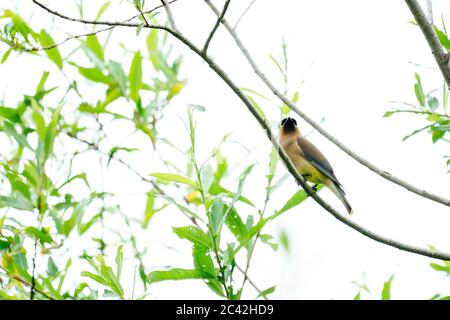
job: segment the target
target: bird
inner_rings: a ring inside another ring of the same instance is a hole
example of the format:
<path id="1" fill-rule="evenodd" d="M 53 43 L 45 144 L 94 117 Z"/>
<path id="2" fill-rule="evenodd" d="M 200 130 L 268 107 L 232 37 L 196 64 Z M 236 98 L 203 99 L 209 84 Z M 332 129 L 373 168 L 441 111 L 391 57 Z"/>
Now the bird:
<path id="1" fill-rule="evenodd" d="M 338 180 L 331 165 L 327 159 L 316 146 L 306 139 L 301 133 L 297 125 L 297 121 L 292 117 L 282 118 L 279 135 L 279 143 L 297 169 L 298 173 L 302 175 L 305 180 L 314 184 L 313 190 L 317 191 L 317 185 L 322 184 L 329 188 L 342 202 L 350 215 L 353 211 L 351 206 L 345 197 L 345 193 L 341 184 Z"/>

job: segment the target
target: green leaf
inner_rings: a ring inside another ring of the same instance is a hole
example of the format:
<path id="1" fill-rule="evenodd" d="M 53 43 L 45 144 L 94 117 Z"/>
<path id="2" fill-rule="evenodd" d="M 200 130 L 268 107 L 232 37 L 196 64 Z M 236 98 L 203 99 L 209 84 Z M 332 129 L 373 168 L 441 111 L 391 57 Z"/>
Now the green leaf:
<path id="1" fill-rule="evenodd" d="M 78 67 L 78 70 L 81 75 L 87 79 L 92 81 L 95 82 L 103 83 L 109 85 L 114 85 L 115 83 L 114 79 L 111 78 L 103 74 L 103 73 L 100 69 L 93 67 L 95 68 L 90 68 Z"/>
<path id="2" fill-rule="evenodd" d="M 180 204 L 174 199 L 166 195 L 158 194 L 158 197 L 166 199 L 168 201 L 179 208 L 180 210 L 184 212 L 188 215 L 197 219 L 201 221 L 204 221 L 201 217 L 194 212 L 188 208 Z"/>
<path id="3" fill-rule="evenodd" d="M 110 4 L 110 1 L 108 1 L 104 3 L 100 8 L 96 16 L 95 20 L 99 20 L 103 13 L 106 11 Z"/>
<path id="4" fill-rule="evenodd" d="M 15 109 L 7 107 L 0 106 L 0 118 L 5 118 L 10 121 L 14 123 L 19 123 L 21 119 L 21 116 L 19 112 Z"/>
<path id="5" fill-rule="evenodd" d="M 60 112 L 62 108 L 62 105 L 57 108 L 53 114 L 50 122 L 47 128 L 46 127 L 45 135 L 43 143 L 44 161 L 48 159 L 51 154 L 52 154 L 53 150 L 54 141 L 57 135 L 57 128 Z"/>
<path id="6" fill-rule="evenodd" d="M 354 300 L 360 300 L 361 298 L 361 291 L 358 291 L 358 292 L 353 299 Z"/>
<path id="7" fill-rule="evenodd" d="M 390 277 L 384 284 L 382 292 L 382 300 L 390 300 L 391 298 L 390 292 L 391 290 L 391 285 L 394 278 L 394 274 L 393 273 Z"/>
<path id="8" fill-rule="evenodd" d="M 222 283 L 218 280 L 216 279 L 208 279 L 207 281 L 206 279 L 206 283 L 211 290 L 221 297 L 226 297 L 223 291 L 223 287 Z"/>
<path id="9" fill-rule="evenodd" d="M 101 276 L 97 275 L 87 271 L 83 271 L 82 273 L 81 271 L 81 276 L 88 277 L 99 283 L 104 285 L 108 287 L 109 287 L 109 282 Z"/>
<path id="10" fill-rule="evenodd" d="M 128 79 L 129 79 L 130 87 L 130 97 L 136 102 L 138 101 L 139 97 L 139 90 L 141 89 L 142 83 L 142 57 L 139 51 L 137 51 L 134 55 L 130 69 Z"/>
<path id="11" fill-rule="evenodd" d="M 120 279 L 121 274 L 122 270 L 123 258 L 123 245 L 119 245 L 121 246 L 118 246 L 116 254 L 116 260 L 115 258 L 116 264 L 116 274 L 118 279 Z"/>
<path id="12" fill-rule="evenodd" d="M 258 294 L 257 298 L 264 297 L 265 297 L 270 294 L 274 292 L 275 292 L 276 288 L 276 286 L 272 286 L 272 287 L 266 289 L 262 291 Z"/>
<path id="13" fill-rule="evenodd" d="M 209 223 L 210 227 L 213 237 L 217 237 L 220 233 L 221 228 L 224 221 L 223 220 L 225 212 L 225 206 L 224 202 L 220 199 L 216 199 L 213 203 L 210 209 L 209 216 Z"/>
<path id="14" fill-rule="evenodd" d="M 58 187 L 55 189 L 58 190 L 58 191 L 70 183 L 75 180 L 80 179 L 85 183 L 88 188 L 90 188 L 90 186 L 87 177 L 86 173 L 82 172 L 84 173 L 81 173 L 71 177 L 63 183 Z"/>
<path id="15" fill-rule="evenodd" d="M 2 250 L 9 249 L 11 245 L 11 243 L 7 241 L 1 240 L 0 241 L 0 250 Z"/>
<path id="16" fill-rule="evenodd" d="M 423 90 L 421 81 L 420 76 L 416 73 L 415 72 L 416 84 L 414 85 L 414 89 L 416 97 L 418 101 L 421 106 L 425 106 L 425 95 Z"/>
<path id="17" fill-rule="evenodd" d="M 302 189 L 300 189 L 288 200 L 280 210 L 278 210 L 276 214 L 277 216 L 298 205 L 304 201 L 308 198 L 308 194 Z M 318 186 L 321 187 L 323 186 Z"/>
<path id="18" fill-rule="evenodd" d="M 5 133 L 14 138 L 21 147 L 26 147 L 30 149 L 31 150 L 33 150 L 29 144 L 25 135 L 18 133 L 14 125 L 10 122 L 6 120 L 6 121 L 3 122 L 3 128 Z"/>
<path id="19" fill-rule="evenodd" d="M 386 118 L 391 116 L 395 113 L 397 112 L 395 111 L 388 111 L 384 113 L 383 117 L 387 117 Z"/>
<path id="20" fill-rule="evenodd" d="M 128 80 L 126 75 L 121 64 L 115 61 L 111 60 L 110 59 L 108 67 L 111 74 L 114 79 L 118 84 L 120 88 L 123 95 L 127 94 L 126 93 L 127 83 Z"/>
<path id="21" fill-rule="evenodd" d="M 270 99 L 269 99 L 265 96 L 259 92 L 255 90 L 249 88 L 243 87 L 240 88 L 240 89 L 245 92 L 247 92 L 255 95 L 269 102 L 270 102 Z"/>
<path id="22" fill-rule="evenodd" d="M 429 99 L 428 97 L 427 103 L 428 101 L 428 105 L 431 111 L 433 111 L 433 112 L 438 109 L 439 105 L 439 102 L 437 98 L 435 97 L 430 97 Z"/>
<path id="23" fill-rule="evenodd" d="M 212 248 L 212 245 L 210 237 L 201 230 L 199 228 L 192 226 L 188 226 L 186 227 L 182 227 L 178 228 L 174 227 L 172 229 L 175 234 L 181 239 L 185 239 L 195 244 L 209 248 Z"/>
<path id="24" fill-rule="evenodd" d="M 155 196 L 154 192 L 148 192 L 147 195 L 146 207 L 145 209 L 143 225 L 144 228 L 147 228 L 149 222 L 153 216 L 155 212 L 154 208 L 154 204 Z"/>
<path id="25" fill-rule="evenodd" d="M 24 230 L 27 234 L 41 241 L 41 243 L 53 243 L 53 240 L 51 236 L 43 229 L 40 230 L 34 227 L 26 227 Z"/>
<path id="26" fill-rule="evenodd" d="M 18 298 L 14 296 L 9 295 L 5 292 L 2 290 L 0 290 L 0 296 L 1 300 L 23 300 L 19 298 Z"/>
<path id="27" fill-rule="evenodd" d="M 56 276 L 59 272 L 58 268 L 51 256 L 49 256 L 47 267 L 47 272 L 50 277 L 52 277 Z"/>
<path id="28" fill-rule="evenodd" d="M 195 270 L 200 272 L 204 278 L 217 278 L 217 271 L 215 267 L 212 259 L 210 255 L 210 249 L 203 246 L 197 245 L 193 245 L 193 257 Z"/>
<path id="29" fill-rule="evenodd" d="M 445 135 L 445 131 L 432 130 L 432 142 L 435 143 L 439 140 Z"/>
<path id="30" fill-rule="evenodd" d="M 274 251 L 278 250 L 279 245 L 275 241 L 274 237 L 272 235 L 266 234 L 260 234 L 260 240 L 264 243 L 270 246 Z"/>
<path id="31" fill-rule="evenodd" d="M 235 209 L 236 208 L 232 208 L 226 219 L 225 223 L 228 228 L 236 238 L 240 241 L 247 238 L 248 234 L 247 228 L 246 227 L 238 213 Z"/>
<path id="32" fill-rule="evenodd" d="M 434 24 L 434 30 L 437 35 L 440 42 L 442 46 L 446 49 L 450 49 L 450 41 L 446 34 L 442 31 L 436 26 Z"/>
<path id="33" fill-rule="evenodd" d="M 170 101 L 172 98 L 179 94 L 184 87 L 185 87 L 185 83 L 180 81 L 176 81 L 171 87 L 169 91 L 166 99 Z"/>
<path id="34" fill-rule="evenodd" d="M 214 182 L 217 184 L 219 184 L 221 180 L 226 174 L 228 166 L 228 164 L 226 158 L 218 151 L 215 156 L 217 164 L 217 168 L 214 174 Z"/>
<path id="35" fill-rule="evenodd" d="M 36 127 L 36 131 L 40 140 L 44 140 L 46 128 L 46 126 L 44 118 L 40 110 L 40 108 L 38 104 L 35 99 L 32 99 L 31 102 L 33 110 L 32 117 L 34 121 Z"/>
<path id="36" fill-rule="evenodd" d="M 214 180 L 214 172 L 210 164 L 209 163 L 201 170 L 200 177 L 201 185 L 204 192 L 207 192 L 210 188 Z"/>
<path id="37" fill-rule="evenodd" d="M 450 275 L 450 264 L 440 265 L 436 263 L 430 263 L 430 265 L 434 270 L 447 273 L 447 275 Z"/>
<path id="38" fill-rule="evenodd" d="M 39 82 L 36 88 L 35 99 L 38 100 L 39 100 L 39 96 L 41 92 L 41 95 L 44 90 L 45 92 L 44 86 L 49 76 L 49 72 L 47 70 L 45 73 L 44 71 Z M 48 92 L 51 90 L 47 90 L 46 92 Z M 41 97 L 42 99 L 42 96 Z"/>
<path id="39" fill-rule="evenodd" d="M 225 195 L 228 197 L 233 198 L 235 194 L 232 192 L 226 189 L 217 183 L 215 182 L 213 182 L 210 187 L 208 191 L 209 194 L 214 195 L 224 194 Z M 240 201 L 254 207 L 254 204 L 248 199 L 241 195 L 238 199 Z"/>
<path id="40" fill-rule="evenodd" d="M 173 268 L 173 269 L 162 271 L 154 271 L 150 273 L 147 280 L 151 283 L 159 282 L 160 281 L 175 280 L 198 279 L 205 279 L 205 277 L 202 273 L 196 270 Z"/>
<path id="41" fill-rule="evenodd" d="M 274 149 L 276 148 L 272 148 L 270 155 L 269 168 L 269 172 L 268 177 L 269 181 L 273 181 L 272 180 L 275 175 L 279 158 L 278 152 Z"/>
<path id="42" fill-rule="evenodd" d="M 85 44 L 89 50 L 93 53 L 102 61 L 104 61 L 104 53 L 102 45 L 100 44 L 96 35 L 89 35 L 86 39 Z M 106 3 L 104 4 L 108 4 L 110 3 Z"/>
<path id="43" fill-rule="evenodd" d="M 50 60 L 56 64 L 61 70 L 63 66 L 63 60 L 57 47 L 48 50 L 44 50 Z M 42 29 L 39 36 L 39 40 L 42 47 L 47 48 L 52 46 L 56 44 L 55 43 L 50 35 L 43 29 Z"/>
<path id="44" fill-rule="evenodd" d="M 29 211 L 33 211 L 34 208 L 33 205 L 29 202 L 30 201 L 20 194 L 15 195 L 17 196 L 10 196 L 12 197 L 6 196 L 0 196 L 0 208 L 7 207 L 11 207 L 20 210 Z"/>
<path id="45" fill-rule="evenodd" d="M 251 97 L 252 96 L 246 95 L 247 99 L 250 100 L 250 101 L 254 107 L 258 112 L 263 119 L 267 121 L 267 117 L 266 116 L 262 109 L 256 101 L 256 100 Z"/>
<path id="46" fill-rule="evenodd" d="M 67 236 L 72 231 L 74 227 L 80 225 L 80 223 L 85 212 L 85 211 L 87 204 L 87 200 L 82 200 L 81 202 L 77 203 L 73 209 L 71 217 L 63 223 L 62 229 L 62 233 Z"/>
<path id="47" fill-rule="evenodd" d="M 100 213 L 99 213 L 95 215 L 87 222 L 85 223 L 79 223 L 78 230 L 80 235 L 84 234 L 87 231 L 100 219 L 104 216 Z"/>
<path id="48" fill-rule="evenodd" d="M 439 126 L 435 126 L 431 129 L 434 131 L 442 131 L 447 132 L 445 131 L 450 131 L 450 125 L 437 125 Z"/>
<path id="49" fill-rule="evenodd" d="M 119 280 L 114 273 L 111 267 L 107 266 L 101 258 L 101 276 L 107 281 L 109 288 L 111 288 L 113 292 L 117 294 L 119 297 L 123 297 L 124 293 L 124 292 Z"/>
<path id="50" fill-rule="evenodd" d="M 284 230 L 283 229 L 279 237 L 281 239 L 279 239 L 282 246 L 285 250 L 289 252 L 290 251 L 289 238 L 289 237 L 286 231 Z"/>
<path id="51" fill-rule="evenodd" d="M 6 51 L 3 55 L 1 61 L 0 59 L 0 64 L 2 64 L 6 62 L 9 56 L 12 51 L 12 49 L 10 49 Z"/>
<path id="52" fill-rule="evenodd" d="M 145 25 L 145 23 L 142 23 L 138 25 L 136 29 L 136 35 L 139 36 L 141 34 L 142 30 Z"/>
<path id="53" fill-rule="evenodd" d="M 147 37 L 146 41 L 149 57 L 154 69 L 158 72 L 161 68 L 160 67 L 160 63 L 158 57 L 158 31 L 155 29 L 151 29 Z"/>
<path id="54" fill-rule="evenodd" d="M 186 177 L 181 176 L 181 175 L 166 173 L 152 173 L 151 176 L 155 177 L 159 180 L 166 183 L 170 183 L 171 182 L 176 183 L 180 183 L 188 185 L 195 187 L 197 187 L 197 184 L 193 181 Z"/>

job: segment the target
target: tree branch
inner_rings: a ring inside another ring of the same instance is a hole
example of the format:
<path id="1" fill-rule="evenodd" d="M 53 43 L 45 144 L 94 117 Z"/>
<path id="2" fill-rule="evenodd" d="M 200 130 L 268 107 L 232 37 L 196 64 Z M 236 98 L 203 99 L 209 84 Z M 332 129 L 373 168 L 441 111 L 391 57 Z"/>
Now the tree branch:
<path id="1" fill-rule="evenodd" d="M 324 129 L 320 124 L 316 122 L 302 111 L 296 107 L 294 103 L 279 91 L 258 67 L 246 48 L 236 33 L 225 19 L 221 21 L 257 75 L 266 85 L 272 92 L 276 96 L 293 111 L 320 133 L 344 152 L 352 158 L 375 173 L 388 180 L 406 189 L 411 192 L 423 197 L 450 207 L 450 199 L 434 194 L 426 190 L 418 188 L 386 171 L 376 166 L 353 151 Z M 217 8 L 212 4 L 210 0 L 204 0 L 216 15 L 220 14 Z"/>
<path id="2" fill-rule="evenodd" d="M 161 26 L 149 26 L 152 28 L 164 30 L 184 44 L 206 62 L 210 67 L 240 99 L 265 131 L 274 148 L 278 151 L 280 157 L 290 173 L 303 188 L 308 195 L 310 196 L 320 205 L 337 219 L 358 232 L 376 241 L 396 248 L 405 251 L 441 260 L 450 261 L 450 254 L 433 250 L 429 250 L 400 242 L 375 233 L 368 229 L 356 223 L 347 217 L 341 214 L 335 209 L 321 198 L 318 194 L 314 192 L 301 175 L 299 175 L 295 167 L 285 152 L 280 146 L 268 123 L 266 121 L 255 108 L 251 102 L 241 90 L 229 77 L 226 72 L 219 67 L 208 55 L 204 55 L 195 45 L 181 34 L 167 27 Z M 121 26 L 137 28 L 140 24 L 103 21 L 95 21 L 71 18 L 58 13 L 56 15 L 64 19 L 81 22 L 87 24 L 96 24 Z M 47 8 L 36 0 L 32 1 L 54 15 L 53 11 Z"/>
<path id="3" fill-rule="evenodd" d="M 244 17 L 248 12 L 256 1 L 257 0 L 253 0 L 247 7 L 243 12 L 236 22 L 233 28 L 233 30 L 236 30 L 239 24 L 242 20 Z"/>
<path id="4" fill-rule="evenodd" d="M 221 14 L 219 15 L 217 20 L 215 24 L 206 41 L 202 50 L 203 54 L 206 54 L 210 43 L 215 33 L 223 20 L 226 13 L 231 0 L 226 0 L 226 1 L 222 10 Z"/>
<path id="5" fill-rule="evenodd" d="M 433 28 L 433 23 L 426 15 L 419 4 L 416 0 L 405 0 L 405 1 L 414 17 L 428 43 L 433 55 L 446 82 L 448 87 L 450 87 L 450 73 L 449 56 L 444 50 Z"/>
<path id="6" fill-rule="evenodd" d="M 34 254 L 32 260 L 32 273 L 31 277 L 30 296 L 30 300 L 34 300 L 34 298 L 36 290 L 36 281 L 35 276 L 36 262 L 37 248 L 37 244 L 38 240 L 39 239 L 35 238 L 34 243 Z"/>
<path id="7" fill-rule="evenodd" d="M 167 16 L 170 24 L 171 28 L 176 31 L 179 32 L 178 28 L 176 26 L 175 21 L 173 17 L 173 15 L 171 11 L 170 4 L 166 1 L 168 0 L 161 0 L 162 3 L 166 11 Z"/>

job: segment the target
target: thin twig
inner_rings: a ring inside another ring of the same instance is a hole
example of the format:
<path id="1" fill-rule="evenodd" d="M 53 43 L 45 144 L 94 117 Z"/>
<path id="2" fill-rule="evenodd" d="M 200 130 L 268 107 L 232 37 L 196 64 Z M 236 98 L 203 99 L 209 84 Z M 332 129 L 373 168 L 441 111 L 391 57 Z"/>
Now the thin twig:
<path id="1" fill-rule="evenodd" d="M 143 19 L 146 26 L 148 27 L 150 25 L 146 18 L 144 12 L 143 14 L 142 8 L 139 7 L 141 6 L 136 6 L 136 8 L 140 14 L 142 18 Z"/>
<path id="2" fill-rule="evenodd" d="M 178 32 L 179 32 L 178 28 L 176 26 L 170 6 L 169 2 L 166 1 L 168 0 L 161 0 L 162 3 L 166 11 L 167 16 L 171 27 L 172 27 L 172 29 Z"/>
<path id="3" fill-rule="evenodd" d="M 226 0 L 226 1 L 223 8 L 221 13 L 218 18 L 205 43 L 202 50 L 203 54 L 206 54 L 210 43 L 215 33 L 223 20 L 228 8 L 231 1 L 232 0 Z"/>
<path id="4" fill-rule="evenodd" d="M 238 19 L 233 28 L 233 30 L 236 30 L 239 24 L 243 18 L 248 12 L 253 5 L 256 1 L 257 0 L 253 0 L 247 7 L 243 12 L 241 15 Z"/>
<path id="5" fill-rule="evenodd" d="M 428 43 L 434 57 L 444 78 L 446 82 L 448 87 L 450 87 L 450 73 L 449 56 L 444 50 L 433 28 L 433 22 L 429 20 L 419 4 L 416 0 L 405 0 L 405 1 L 414 17 Z"/>
<path id="6" fill-rule="evenodd" d="M 62 41 L 49 46 L 43 47 L 34 47 L 29 49 L 23 50 L 26 51 L 33 52 L 49 50 L 60 46 L 71 40 L 96 35 L 102 32 L 110 30 L 114 28 L 114 25 L 110 27 L 106 28 L 95 31 L 96 32 L 91 32 L 72 36 L 68 37 Z"/>
<path id="7" fill-rule="evenodd" d="M 36 285 L 35 273 L 36 265 L 37 247 L 37 242 L 38 242 L 37 238 L 35 238 L 34 245 L 34 254 L 32 260 L 32 272 L 31 279 L 30 296 L 30 300 L 34 300 L 35 290 L 36 292 L 35 283 Z"/>
<path id="8" fill-rule="evenodd" d="M 293 111 L 308 123 L 321 134 L 330 141 L 352 158 L 375 173 L 384 178 L 406 189 L 411 192 L 423 197 L 450 207 L 450 199 L 440 196 L 423 189 L 418 188 L 386 171 L 376 166 L 350 149 L 327 131 L 318 123 L 311 118 L 298 108 L 297 108 L 293 102 L 280 92 L 260 69 L 251 56 L 243 43 L 235 32 L 225 19 L 222 22 L 256 74 L 266 85 L 272 92 L 276 96 Z M 216 15 L 220 14 L 217 8 L 212 4 L 210 0 L 204 0 Z M 450 80 L 450 70 L 448 66 L 444 70 L 449 70 L 446 74 Z"/>

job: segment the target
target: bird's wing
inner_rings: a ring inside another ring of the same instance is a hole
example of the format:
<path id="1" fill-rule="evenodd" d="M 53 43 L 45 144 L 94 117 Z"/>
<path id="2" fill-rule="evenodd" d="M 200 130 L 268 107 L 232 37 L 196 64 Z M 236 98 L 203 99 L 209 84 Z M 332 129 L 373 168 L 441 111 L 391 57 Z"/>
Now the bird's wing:
<path id="1" fill-rule="evenodd" d="M 297 143 L 300 149 L 302 156 L 317 169 L 337 184 L 337 185 L 342 187 L 340 183 L 334 174 L 333 169 L 329 162 L 316 146 L 315 148 L 313 144 L 303 137 L 297 137 Z"/>

